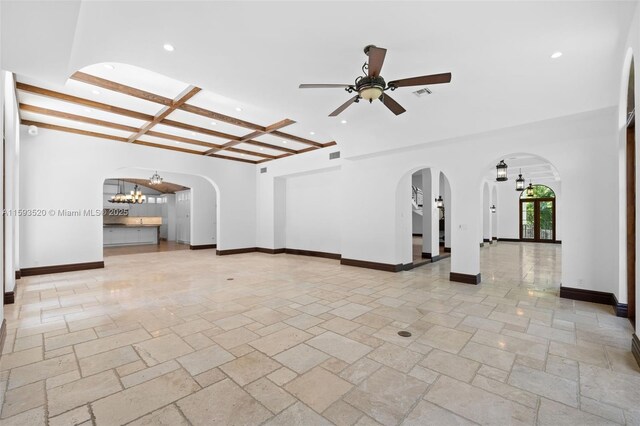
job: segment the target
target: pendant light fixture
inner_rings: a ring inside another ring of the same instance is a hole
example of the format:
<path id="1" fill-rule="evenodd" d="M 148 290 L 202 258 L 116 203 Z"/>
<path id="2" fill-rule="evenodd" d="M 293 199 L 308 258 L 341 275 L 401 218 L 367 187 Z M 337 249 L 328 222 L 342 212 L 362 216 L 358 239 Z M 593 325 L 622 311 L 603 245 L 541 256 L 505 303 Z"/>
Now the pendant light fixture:
<path id="1" fill-rule="evenodd" d="M 496 213 L 496 206 L 494 205 L 493 204 L 490 208 L 490 212 L 492 213 Z"/>
<path id="2" fill-rule="evenodd" d="M 127 202 L 134 204 L 141 204 L 145 202 L 146 200 L 146 196 L 142 194 L 142 193 L 137 184 L 136 184 L 133 189 L 127 197 L 129 201 Z"/>
<path id="3" fill-rule="evenodd" d="M 533 197 L 534 195 L 534 188 L 531 182 L 530 183 L 526 189 L 526 196 L 529 197 Z"/>
<path id="4" fill-rule="evenodd" d="M 525 188 L 525 179 L 522 177 L 521 170 L 520 168 L 520 173 L 518 178 L 516 180 L 516 188 L 515 186 L 516 191 L 523 191 Z"/>
<path id="5" fill-rule="evenodd" d="M 443 199 L 441 195 L 439 195 L 439 196 L 436 200 L 435 198 L 436 207 L 439 208 L 444 208 L 444 204 Z"/>
<path id="6" fill-rule="evenodd" d="M 120 180 L 118 180 L 118 190 L 116 194 L 112 196 L 109 202 L 114 203 L 126 203 L 126 196 L 124 193 L 124 183 L 121 184 Z"/>
<path id="7" fill-rule="evenodd" d="M 505 160 L 501 160 L 496 166 L 497 174 L 496 181 L 500 181 L 499 182 L 508 180 L 507 173 L 508 165 L 503 161 Z"/>
<path id="8" fill-rule="evenodd" d="M 155 185 L 162 184 L 163 180 L 163 178 L 159 175 L 157 171 L 149 178 L 149 182 L 151 185 Z"/>

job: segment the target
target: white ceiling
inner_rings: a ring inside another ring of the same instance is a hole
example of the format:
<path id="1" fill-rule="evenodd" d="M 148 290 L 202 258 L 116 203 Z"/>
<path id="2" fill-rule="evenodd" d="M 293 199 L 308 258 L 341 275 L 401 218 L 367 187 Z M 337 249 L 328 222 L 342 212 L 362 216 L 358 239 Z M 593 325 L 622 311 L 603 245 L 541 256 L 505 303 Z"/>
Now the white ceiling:
<path id="1" fill-rule="evenodd" d="M 134 65 L 207 90 L 208 94 L 192 101 L 197 105 L 227 105 L 233 116 L 262 124 L 287 117 L 298 122 L 290 132 L 308 137 L 311 130 L 317 133 L 313 140 L 335 140 L 348 155 L 362 154 L 459 136 L 612 106 L 617 103 L 623 44 L 637 2 L 590 1 L 546 2 L 503 1 L 499 2 L 137 2 L 50 2 L 2 2 L 2 67 L 19 75 L 61 87 L 75 70 L 104 62 Z M 418 88 L 399 88 L 392 96 L 408 110 L 397 118 L 379 102 L 354 104 L 337 119 L 326 115 L 349 98 L 343 90 L 298 90 L 299 83 L 352 83 L 366 58 L 361 49 L 371 43 L 388 49 L 382 74 L 387 80 L 450 71 L 453 75 L 451 84 L 430 86 L 434 94 L 418 98 L 410 92 Z M 154 87 L 152 82 L 138 81 L 160 94 L 177 90 L 172 86 Z M 163 51 L 164 42 L 175 45 L 175 52 Z M 556 50 L 565 54 L 557 60 L 549 59 Z M 234 110 L 239 104 L 244 109 L 240 114 Z"/>

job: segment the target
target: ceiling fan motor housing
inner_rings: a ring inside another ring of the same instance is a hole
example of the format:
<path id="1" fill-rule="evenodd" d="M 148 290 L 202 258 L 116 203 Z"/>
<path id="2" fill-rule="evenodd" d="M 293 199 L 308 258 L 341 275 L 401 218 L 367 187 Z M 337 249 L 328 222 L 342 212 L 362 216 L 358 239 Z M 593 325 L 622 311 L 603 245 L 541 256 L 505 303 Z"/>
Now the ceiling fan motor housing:
<path id="1" fill-rule="evenodd" d="M 367 100 L 372 101 L 379 98 L 382 94 L 385 88 L 386 84 L 385 80 L 380 76 L 364 76 L 356 81 L 356 89 L 361 97 Z"/>

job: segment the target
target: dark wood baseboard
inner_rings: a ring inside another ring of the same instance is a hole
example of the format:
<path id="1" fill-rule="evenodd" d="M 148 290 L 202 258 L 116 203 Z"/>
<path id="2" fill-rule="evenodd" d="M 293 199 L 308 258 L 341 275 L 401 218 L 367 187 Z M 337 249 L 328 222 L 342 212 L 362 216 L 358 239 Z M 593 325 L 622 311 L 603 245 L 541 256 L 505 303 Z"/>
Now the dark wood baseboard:
<path id="1" fill-rule="evenodd" d="M 480 242 L 479 245 L 482 249 L 483 248 L 485 244 L 484 242 Z"/>
<path id="2" fill-rule="evenodd" d="M 341 260 L 341 254 L 325 252 L 307 250 L 293 249 L 287 248 L 283 250 L 286 254 L 299 255 L 315 257 L 327 258 L 337 260 Z"/>
<path id="3" fill-rule="evenodd" d="M 15 301 L 15 291 L 11 291 L 9 292 L 5 292 L 4 295 L 3 303 L 6 305 L 9 304 L 13 304 Z"/>
<path id="4" fill-rule="evenodd" d="M 492 242 L 491 241 L 491 239 L 487 238 L 483 238 L 483 242 L 488 243 Z"/>
<path id="5" fill-rule="evenodd" d="M 21 278 L 22 274 L 21 276 L 21 270 L 16 270 L 15 273 L 15 278 L 16 280 Z"/>
<path id="6" fill-rule="evenodd" d="M 479 273 L 475 275 L 459 273 L 451 272 L 450 275 L 450 281 L 460 282 L 463 283 L 476 285 L 481 282 L 481 274 Z"/>
<path id="7" fill-rule="evenodd" d="M 257 252 L 269 254 L 284 254 L 286 249 L 282 248 L 276 249 L 264 248 L 258 247 L 256 250 Z"/>
<path id="8" fill-rule="evenodd" d="M 562 240 L 544 241 L 531 241 L 518 239 L 512 238 L 497 238 L 498 241 L 509 242 L 526 242 L 539 243 L 558 244 L 562 244 Z"/>
<path id="9" fill-rule="evenodd" d="M 6 319 L 2 319 L 2 323 L 0 327 L 0 359 L 3 352 L 3 350 L 7 334 L 7 330 Z"/>
<path id="10" fill-rule="evenodd" d="M 431 253 L 427 253 L 423 252 L 422 251 L 421 258 L 426 259 L 430 259 L 432 258 L 432 254 Z"/>
<path id="11" fill-rule="evenodd" d="M 560 286 L 560 297 L 575 300 L 608 305 L 612 306 L 617 317 L 628 318 L 629 313 L 627 304 L 619 303 L 616 296 L 612 293 L 583 289 Z"/>
<path id="12" fill-rule="evenodd" d="M 420 236 L 420 237 L 424 235 L 420 233 L 421 234 L 416 233 L 413 233 L 412 236 Z"/>
<path id="13" fill-rule="evenodd" d="M 97 261 L 95 262 L 90 262 L 71 264 L 56 265 L 39 267 L 21 268 L 21 276 L 30 276 L 48 274 L 60 273 L 77 271 L 104 268 L 104 261 Z"/>
<path id="14" fill-rule="evenodd" d="M 440 247 L 444 247 L 445 245 L 445 243 L 441 241 L 440 240 L 439 245 Z"/>
<path id="15" fill-rule="evenodd" d="M 207 244 L 205 245 L 191 245 L 189 246 L 190 250 L 194 250 L 211 249 L 215 249 L 217 248 L 217 244 Z"/>
<path id="16" fill-rule="evenodd" d="M 341 258 L 341 265 L 353 266 L 371 269 L 384 271 L 391 272 L 397 272 L 403 270 L 404 265 L 400 264 L 395 265 L 393 264 L 387 264 L 375 262 L 367 261 L 353 259 Z"/>
<path id="17" fill-rule="evenodd" d="M 497 241 L 498 239 L 498 238 L 494 236 L 493 238 L 492 236 L 492 240 L 494 241 Z"/>
<path id="18" fill-rule="evenodd" d="M 216 254 L 221 256 L 224 255 L 241 254 L 245 253 L 249 253 L 258 251 L 258 247 L 248 247 L 246 248 L 230 249 L 222 250 L 218 250 L 217 249 Z"/>
<path id="19" fill-rule="evenodd" d="M 445 245 L 444 250 L 444 252 L 447 253 L 451 253 L 451 249 L 450 247 L 446 247 Z"/>
<path id="20" fill-rule="evenodd" d="M 636 334 L 634 333 L 632 336 L 632 354 L 634 355 L 635 359 L 639 366 L 640 366 L 640 340 Z"/>
<path id="21" fill-rule="evenodd" d="M 626 318 L 629 318 L 628 305 L 629 304 L 619 303 L 615 294 L 611 294 L 612 298 L 612 305 L 616 314 L 616 316 Z"/>
<path id="22" fill-rule="evenodd" d="M 444 258 L 448 257 L 450 256 L 436 255 L 431 257 L 431 263 L 434 263 Z"/>

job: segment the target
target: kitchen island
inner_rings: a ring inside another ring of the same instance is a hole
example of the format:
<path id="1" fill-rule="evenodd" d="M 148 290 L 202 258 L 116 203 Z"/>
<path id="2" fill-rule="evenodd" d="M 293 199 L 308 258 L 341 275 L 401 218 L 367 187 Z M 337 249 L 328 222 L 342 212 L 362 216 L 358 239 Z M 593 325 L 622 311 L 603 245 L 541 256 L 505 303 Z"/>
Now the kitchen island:
<path id="1" fill-rule="evenodd" d="M 130 245 L 159 244 L 159 232 L 162 221 L 162 217 L 151 217 L 105 216 L 103 226 L 103 246 L 107 247 Z"/>

